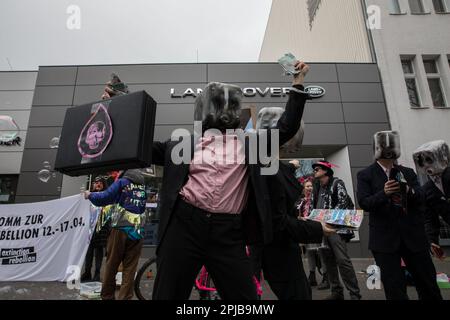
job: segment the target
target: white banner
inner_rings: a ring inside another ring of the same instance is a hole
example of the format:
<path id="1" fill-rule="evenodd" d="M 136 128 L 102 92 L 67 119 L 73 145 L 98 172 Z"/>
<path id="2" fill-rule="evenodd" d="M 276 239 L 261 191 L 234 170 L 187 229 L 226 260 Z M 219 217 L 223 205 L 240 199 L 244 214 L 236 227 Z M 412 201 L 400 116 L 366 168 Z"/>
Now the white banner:
<path id="1" fill-rule="evenodd" d="M 0 281 L 66 281 L 76 269 L 81 270 L 89 244 L 92 233 L 95 229 L 99 209 L 91 206 L 89 201 L 84 199 L 82 195 L 76 195 L 70 197 L 44 202 L 24 204 L 0 205 Z"/>

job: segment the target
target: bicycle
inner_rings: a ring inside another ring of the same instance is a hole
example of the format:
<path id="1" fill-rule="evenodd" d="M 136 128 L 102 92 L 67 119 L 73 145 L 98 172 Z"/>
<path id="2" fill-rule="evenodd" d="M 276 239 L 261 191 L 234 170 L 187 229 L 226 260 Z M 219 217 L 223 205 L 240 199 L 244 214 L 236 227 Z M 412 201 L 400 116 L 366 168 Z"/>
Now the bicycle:
<path id="1" fill-rule="evenodd" d="M 136 295 L 139 300 L 151 300 L 153 291 L 154 283 L 157 273 L 156 257 L 154 256 L 145 261 L 145 262 L 139 269 L 136 275 L 134 285 L 134 290 Z M 194 283 L 195 289 L 199 292 L 200 300 L 216 300 L 220 299 L 216 289 L 213 284 L 210 276 L 204 265 L 196 278 Z M 259 299 L 262 295 L 262 288 L 261 284 L 256 277 L 253 277 Z"/>
<path id="2" fill-rule="evenodd" d="M 136 275 L 134 285 L 134 290 L 136 295 L 139 300 L 151 300 L 153 291 L 154 283 L 156 277 L 157 272 L 156 259 L 156 255 L 147 260 L 139 269 Z"/>
<path id="3" fill-rule="evenodd" d="M 200 300 L 219 300 L 220 298 L 216 288 L 214 286 L 208 272 L 204 265 L 195 281 L 195 288 L 199 291 Z M 253 280 L 255 284 L 256 289 L 258 298 L 258 300 L 261 300 L 263 291 L 262 292 L 262 287 L 261 283 L 256 276 L 253 276 Z"/>

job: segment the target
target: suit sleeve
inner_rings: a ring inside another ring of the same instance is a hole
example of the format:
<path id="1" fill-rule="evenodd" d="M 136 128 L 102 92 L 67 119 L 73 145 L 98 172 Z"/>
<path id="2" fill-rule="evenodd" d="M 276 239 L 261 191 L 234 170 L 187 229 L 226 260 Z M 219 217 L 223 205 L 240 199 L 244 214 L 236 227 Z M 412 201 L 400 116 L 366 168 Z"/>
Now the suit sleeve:
<path id="1" fill-rule="evenodd" d="M 387 204 L 389 201 L 389 199 L 384 192 L 384 190 L 381 190 L 375 193 L 371 193 L 371 182 L 369 177 L 368 177 L 366 172 L 362 171 L 357 174 L 357 196 L 360 207 L 364 210 L 368 212 L 372 212 L 376 210 L 380 207 Z"/>
<path id="2" fill-rule="evenodd" d="M 306 221 L 300 220 L 295 217 L 288 215 L 284 215 L 280 217 L 279 223 L 274 224 L 278 226 L 278 231 L 287 232 L 289 235 L 295 242 L 307 244 L 308 243 L 319 243 L 322 241 L 323 233 L 322 225 L 318 222 L 312 221 Z"/>
<path id="3" fill-rule="evenodd" d="M 286 105 L 285 111 L 282 115 L 277 124 L 277 128 L 279 131 L 279 136 L 280 146 L 284 145 L 287 142 L 296 134 L 300 127 L 306 101 L 308 98 L 308 94 L 299 93 L 292 91 L 289 94 L 289 99 Z M 301 85 L 294 85 L 294 88 L 304 91 L 304 87 Z"/>
<path id="4" fill-rule="evenodd" d="M 421 206 L 425 203 L 425 198 L 423 190 L 420 185 L 418 181 L 417 175 L 415 173 L 412 169 L 408 169 L 408 174 L 409 178 L 408 185 L 410 188 L 410 190 L 407 196 L 408 196 L 408 200 L 411 204 L 419 206 Z"/>
<path id="5" fill-rule="evenodd" d="M 425 230 L 429 240 L 432 243 L 439 245 L 440 224 L 439 217 L 438 213 L 435 212 L 431 206 L 427 205 L 425 217 Z"/>

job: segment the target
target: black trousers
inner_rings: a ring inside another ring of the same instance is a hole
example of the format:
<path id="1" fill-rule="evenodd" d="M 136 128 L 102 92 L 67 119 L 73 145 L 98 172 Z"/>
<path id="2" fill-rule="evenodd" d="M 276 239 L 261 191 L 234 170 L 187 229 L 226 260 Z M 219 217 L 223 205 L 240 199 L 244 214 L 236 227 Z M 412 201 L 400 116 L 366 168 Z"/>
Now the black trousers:
<path id="1" fill-rule="evenodd" d="M 163 241 L 160 245 L 157 258 L 157 273 L 153 293 L 153 300 L 185 300 L 189 299 L 195 280 L 202 266 L 205 265 L 216 287 L 221 298 L 225 300 L 257 300 L 256 288 L 252 278 L 252 271 L 250 261 L 246 254 L 241 215 L 219 214 L 213 214 L 190 205 L 179 199 L 176 205 Z"/>
<path id="2" fill-rule="evenodd" d="M 300 246 L 296 243 L 294 247 L 288 243 L 282 243 L 277 245 L 271 244 L 266 246 L 256 245 L 250 247 L 250 255 L 252 262 L 252 266 L 255 277 L 261 282 L 261 270 L 264 276 L 273 292 L 279 300 L 285 301 L 290 300 L 312 300 L 312 291 L 308 280 L 305 274 L 302 261 Z"/>
<path id="3" fill-rule="evenodd" d="M 436 271 L 429 252 L 425 250 L 418 252 L 412 252 L 402 244 L 398 252 L 390 253 L 372 252 L 376 262 L 380 269 L 382 282 L 387 300 L 408 300 L 406 278 L 405 274 L 401 267 L 401 258 L 403 258 L 408 270 L 411 274 L 414 280 L 419 299 L 424 300 L 442 300 L 441 293 L 436 280 Z"/>
<path id="4" fill-rule="evenodd" d="M 310 286 L 307 280 L 305 274 L 304 277 L 299 278 L 288 281 L 280 281 L 268 280 L 269 285 L 273 292 L 277 297 L 279 301 L 302 300 L 312 300 L 312 291 Z"/>
<path id="5" fill-rule="evenodd" d="M 85 273 L 90 274 L 91 274 L 92 264 L 93 266 L 94 253 L 95 251 L 95 274 L 100 274 L 100 272 L 104 255 L 104 253 L 103 246 L 93 245 L 95 244 L 91 241 L 90 245 L 89 245 L 85 260 Z"/>

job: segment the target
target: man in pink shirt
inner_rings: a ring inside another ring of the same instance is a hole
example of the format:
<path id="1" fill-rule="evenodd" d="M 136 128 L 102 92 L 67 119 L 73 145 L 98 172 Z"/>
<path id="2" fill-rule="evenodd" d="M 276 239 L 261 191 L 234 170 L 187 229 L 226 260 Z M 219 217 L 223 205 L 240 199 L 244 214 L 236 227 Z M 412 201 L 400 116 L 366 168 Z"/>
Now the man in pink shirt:
<path id="1" fill-rule="evenodd" d="M 265 144 L 270 147 L 272 143 L 266 142 L 256 133 L 243 139 L 236 133 L 226 131 L 237 129 L 240 123 L 239 116 L 241 108 L 242 90 L 237 86 L 220 83 L 210 83 L 198 97 L 195 104 L 195 121 L 201 121 L 203 131 L 199 139 L 190 139 L 189 148 L 179 150 L 179 156 L 189 159 L 181 163 L 174 157 L 183 141 L 154 142 L 152 150 L 153 164 L 164 166 L 164 175 L 158 208 L 160 215 L 160 221 L 158 233 L 157 262 L 158 270 L 153 293 L 153 299 L 162 300 L 185 300 L 189 298 L 195 279 L 202 265 L 206 266 L 222 299 L 229 300 L 253 300 L 257 298 L 250 261 L 246 254 L 245 245 L 259 241 L 267 243 L 272 240 L 270 201 L 266 180 L 262 173 L 267 166 L 263 165 L 259 152 L 248 147 L 251 139 L 255 138 L 260 145 Z M 299 128 L 305 103 L 309 96 L 304 92 L 303 82 L 309 68 L 306 64 L 297 61 L 296 68 L 298 72 L 294 77 L 291 90 L 285 111 L 273 133 L 269 132 L 272 138 L 279 136 L 279 144 L 282 145 L 295 135 Z"/>

